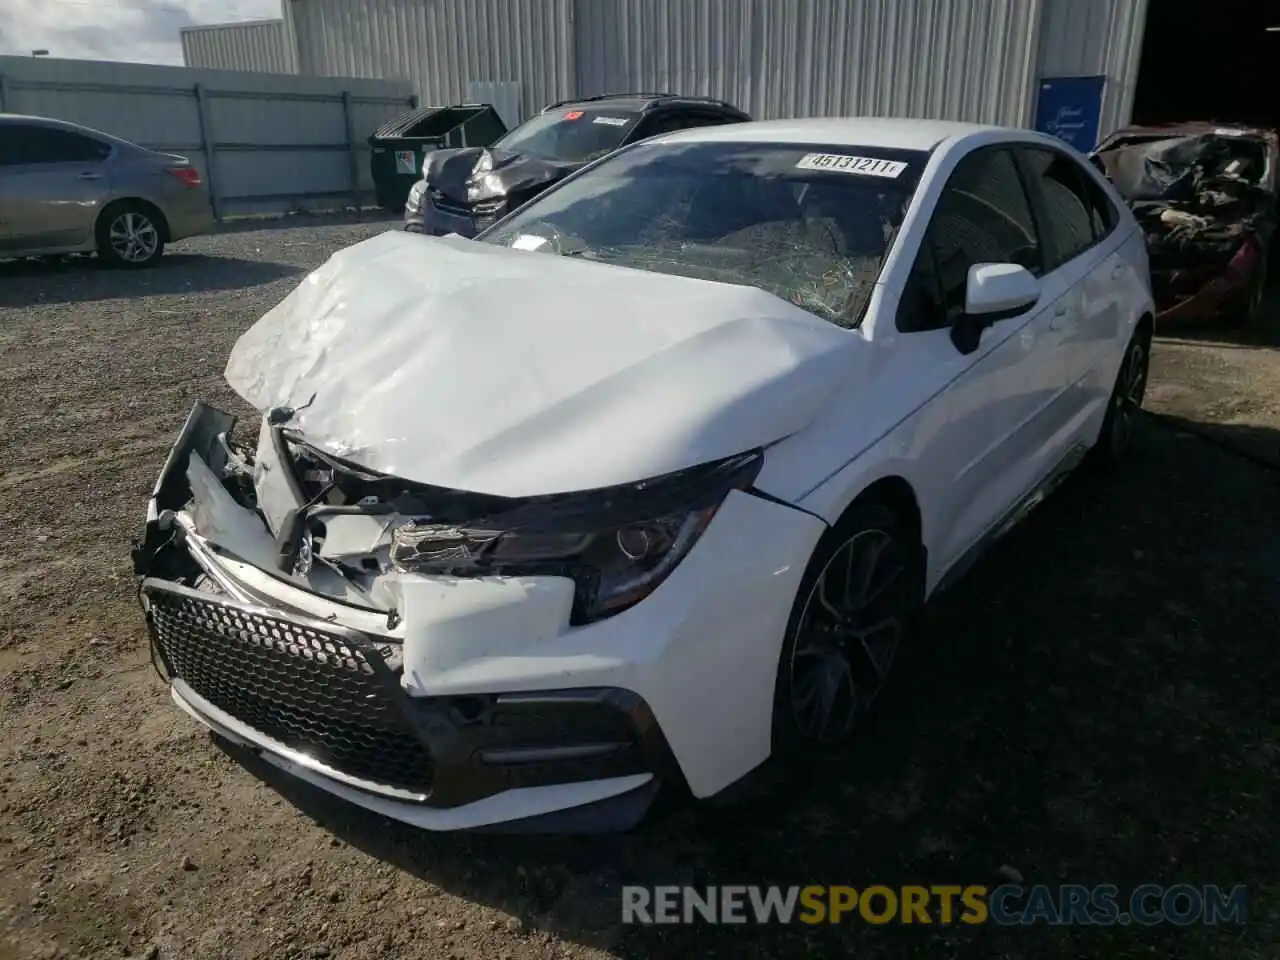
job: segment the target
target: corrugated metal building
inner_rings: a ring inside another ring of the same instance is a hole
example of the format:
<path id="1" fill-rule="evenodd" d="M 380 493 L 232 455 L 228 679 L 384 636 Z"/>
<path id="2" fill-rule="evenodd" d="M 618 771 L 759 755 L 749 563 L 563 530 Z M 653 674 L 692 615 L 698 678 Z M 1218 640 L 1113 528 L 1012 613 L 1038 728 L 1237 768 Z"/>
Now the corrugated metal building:
<path id="1" fill-rule="evenodd" d="M 474 82 L 518 82 L 524 116 L 553 100 L 619 90 L 666 90 L 728 98 L 759 118 L 805 115 L 912 115 L 1033 126 L 1045 78 L 1088 77 L 1102 93 L 1092 108 L 1100 135 L 1127 121 L 1133 101 L 1148 0 L 362 0 L 282 0 L 285 26 L 300 73 L 410 79 L 424 104 L 463 101 Z"/>
<path id="2" fill-rule="evenodd" d="M 273 19 L 183 28 L 180 32 L 184 63 L 186 67 L 284 74 L 297 74 L 296 46 L 286 32 L 283 19 Z"/>

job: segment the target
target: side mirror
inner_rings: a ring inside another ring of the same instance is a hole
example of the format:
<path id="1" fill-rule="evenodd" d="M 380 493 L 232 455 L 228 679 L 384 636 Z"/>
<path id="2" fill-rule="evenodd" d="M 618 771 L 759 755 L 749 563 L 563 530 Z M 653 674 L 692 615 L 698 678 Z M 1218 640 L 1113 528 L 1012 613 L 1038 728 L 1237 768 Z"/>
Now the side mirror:
<path id="1" fill-rule="evenodd" d="M 1011 263 L 974 264 L 968 270 L 964 312 L 952 325 L 952 340 L 960 352 L 967 354 L 977 349 L 982 331 L 1000 320 L 1020 315 L 1037 303 L 1041 296 L 1040 283 L 1025 267 Z"/>
<path id="2" fill-rule="evenodd" d="M 1024 312 L 1040 299 L 1040 283 L 1025 267 L 1011 263 L 977 264 L 970 267 L 967 280 L 965 310 L 967 315 L 991 318 L 992 322 Z"/>

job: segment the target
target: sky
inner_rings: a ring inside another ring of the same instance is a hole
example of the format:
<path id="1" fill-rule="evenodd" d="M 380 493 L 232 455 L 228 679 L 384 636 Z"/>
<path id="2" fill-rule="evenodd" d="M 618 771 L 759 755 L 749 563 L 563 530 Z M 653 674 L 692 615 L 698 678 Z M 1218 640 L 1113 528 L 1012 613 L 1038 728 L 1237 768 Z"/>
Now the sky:
<path id="1" fill-rule="evenodd" d="M 171 64 L 183 63 L 178 29 L 194 25 L 279 17 L 281 0 L 0 0 L 0 54 L 30 55 L 32 50 L 47 49 L 51 57 L 80 58 Z"/>

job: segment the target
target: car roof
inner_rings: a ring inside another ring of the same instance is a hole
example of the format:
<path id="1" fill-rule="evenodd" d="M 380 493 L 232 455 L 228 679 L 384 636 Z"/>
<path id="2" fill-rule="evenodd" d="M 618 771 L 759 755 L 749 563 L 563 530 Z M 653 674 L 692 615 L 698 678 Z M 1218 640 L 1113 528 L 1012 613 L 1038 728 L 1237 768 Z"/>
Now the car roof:
<path id="1" fill-rule="evenodd" d="M 1208 135 L 1219 133 L 1224 136 L 1251 137 L 1271 141 L 1277 139 L 1277 130 L 1252 125 L 1227 122 L 1197 121 L 1188 121 L 1159 125 L 1132 125 L 1117 130 L 1099 142 L 1098 149 L 1106 149 L 1131 140 L 1150 141 L 1159 139 Z"/>
<path id="2" fill-rule="evenodd" d="M 1267 128 L 1231 122 L 1197 121 L 1185 121 L 1158 125 L 1133 125 L 1116 130 L 1114 135 L 1145 134 L 1190 134 L 1209 133 L 1219 130 L 1230 130 L 1253 134 L 1260 134 L 1268 132 Z"/>
<path id="3" fill-rule="evenodd" d="M 947 140 L 1000 132 L 1008 133 L 1011 139 L 1037 140 L 1036 134 L 1026 130 L 952 121 L 902 118 L 860 117 L 856 118 L 817 118 L 746 122 L 732 125 L 695 128 L 671 134 L 663 140 L 669 142 L 766 142 L 782 144 L 809 144 L 840 145 L 928 151 Z"/>
<path id="4" fill-rule="evenodd" d="M 78 126 L 69 122 L 41 116 L 19 114 L 13 113 L 0 113 L 0 121 L 5 121 L 29 123 L 40 125 L 72 127 Z"/>
<path id="5" fill-rule="evenodd" d="M 605 106 L 633 112 L 642 112 L 659 105 L 705 106 L 714 109 L 726 110 L 735 114 L 745 115 L 740 109 L 724 101 L 709 97 L 690 96 L 659 92 L 622 92 L 561 101 L 553 103 L 544 108 L 542 112 L 570 107 L 584 107 Z"/>
<path id="6" fill-rule="evenodd" d="M 48 117 L 6 113 L 0 113 L 0 122 L 18 122 L 72 131 L 109 140 L 115 143 L 131 146 L 136 145 L 100 130 L 69 121 Z"/>

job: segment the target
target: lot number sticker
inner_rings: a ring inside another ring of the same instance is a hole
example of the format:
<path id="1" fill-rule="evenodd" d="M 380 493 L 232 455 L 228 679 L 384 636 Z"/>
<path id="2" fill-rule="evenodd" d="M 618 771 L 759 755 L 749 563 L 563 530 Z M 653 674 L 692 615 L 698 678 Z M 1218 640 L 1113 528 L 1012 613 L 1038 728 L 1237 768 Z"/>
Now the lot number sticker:
<path id="1" fill-rule="evenodd" d="M 418 172 L 418 168 L 416 152 L 411 150 L 407 151 L 399 150 L 395 152 L 396 173 L 401 174 L 413 174 Z"/>
<path id="2" fill-rule="evenodd" d="M 596 116 L 592 123 L 620 127 L 625 126 L 628 122 L 628 118 L 622 117 Z"/>
<path id="3" fill-rule="evenodd" d="M 905 162 L 869 158 L 847 155 L 812 153 L 804 156 L 796 165 L 797 169 L 821 171 L 833 171 L 852 174 L 890 178 L 898 178 L 908 166 Z"/>

